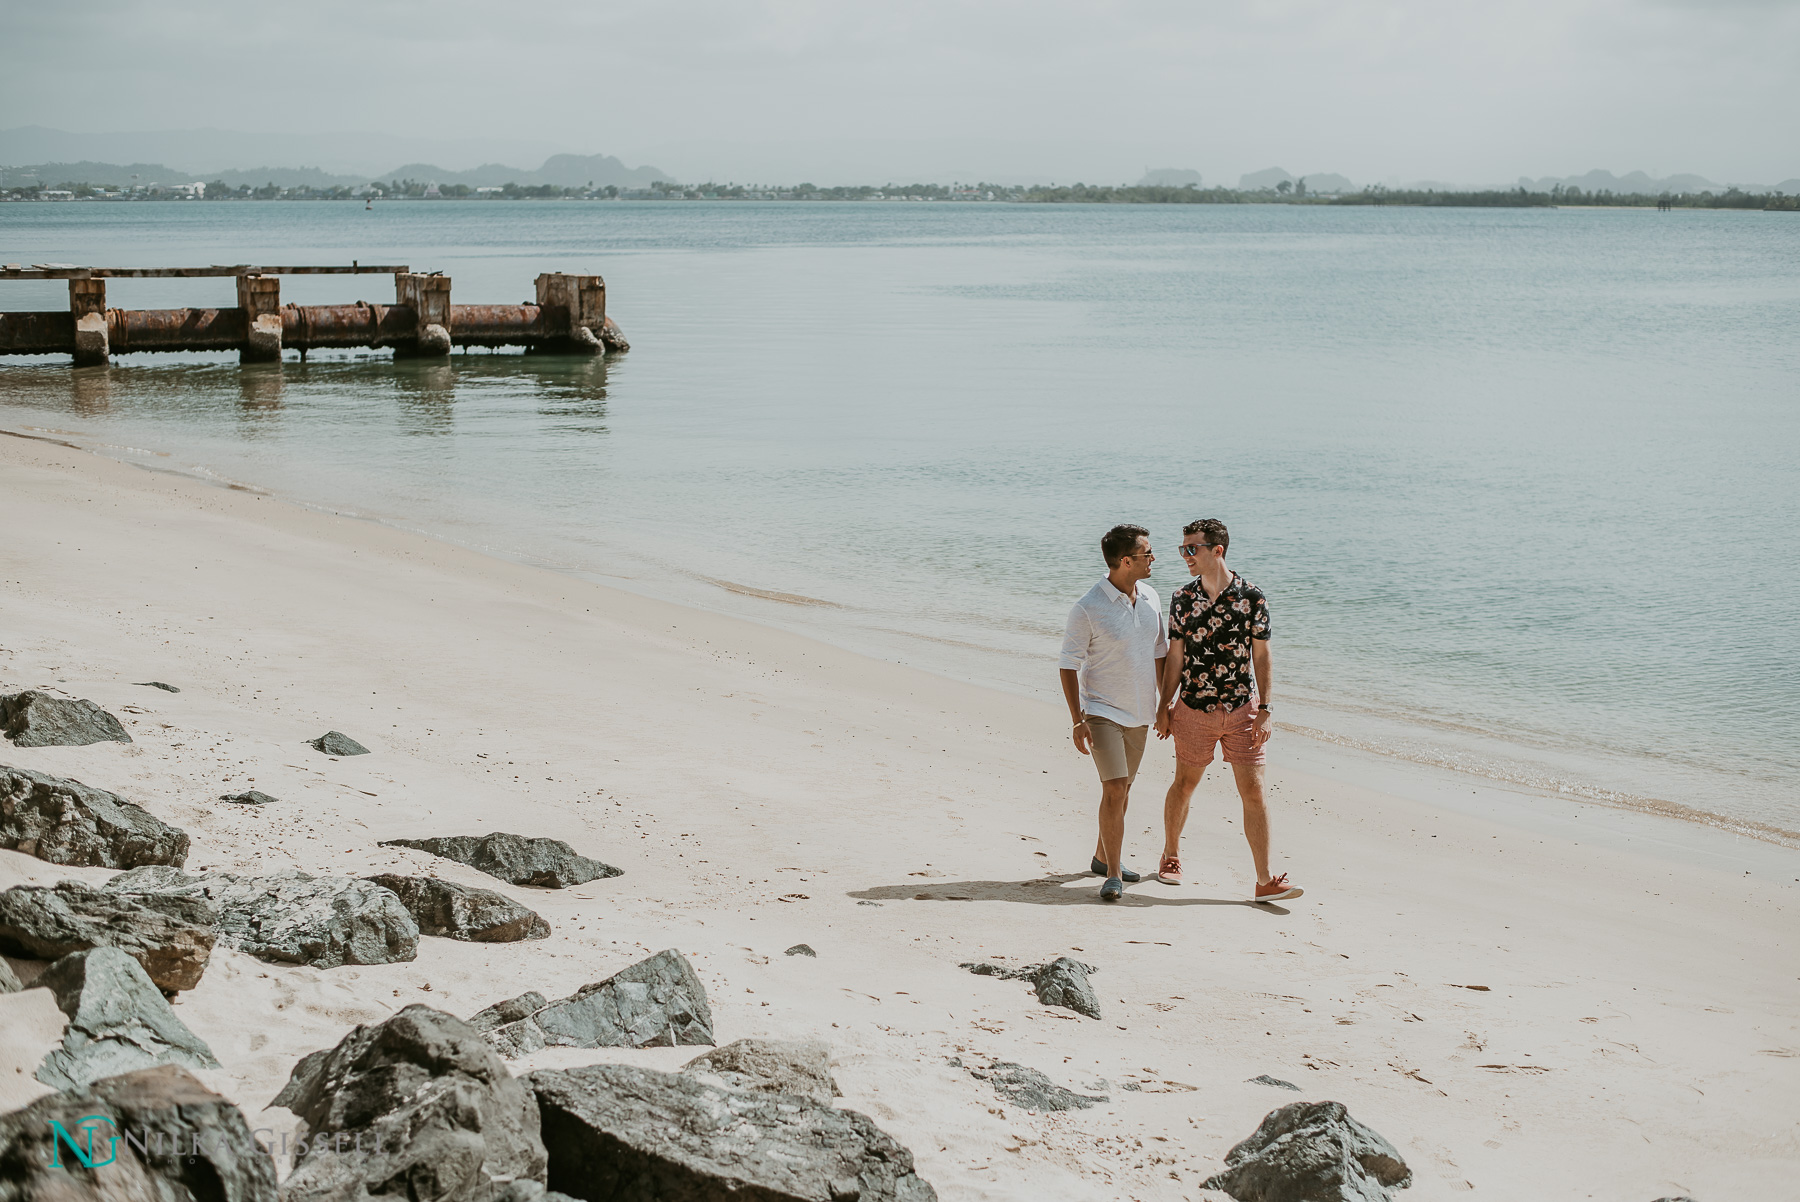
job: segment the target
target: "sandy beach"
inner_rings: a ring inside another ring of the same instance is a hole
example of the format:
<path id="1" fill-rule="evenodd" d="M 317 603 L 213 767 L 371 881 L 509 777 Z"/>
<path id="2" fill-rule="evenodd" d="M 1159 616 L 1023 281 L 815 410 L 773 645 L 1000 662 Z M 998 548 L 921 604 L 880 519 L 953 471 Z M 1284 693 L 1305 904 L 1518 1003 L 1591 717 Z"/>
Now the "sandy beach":
<path id="1" fill-rule="evenodd" d="M 1415 1174 L 1409 1198 L 1800 1198 L 1800 851 L 1697 825 L 1550 798 L 1278 733 L 1269 750 L 1278 865 L 1307 889 L 1297 902 L 1257 907 L 1228 778 L 1215 768 L 1196 797 L 1183 887 L 1144 882 L 1107 907 L 1087 871 L 1097 790 L 1091 766 L 1067 745 L 1061 707 L 907 669 L 786 633 L 491 558 L 417 534 L 115 462 L 46 441 L 0 436 L 0 693 L 32 688 L 93 700 L 125 721 L 133 743 L 1 750 L 4 761 L 117 791 L 193 836 L 189 868 L 420 873 L 501 889 L 545 915 L 552 937 L 513 945 L 422 939 L 414 962 L 316 971 L 221 950 L 175 1010 L 225 1066 L 199 1076 L 275 1132 L 295 1121 L 268 1104 L 299 1057 L 416 1001 L 463 1016 L 531 988 L 556 997 L 669 946 L 690 958 L 708 989 L 721 1041 L 755 1035 L 828 1040 L 844 1098 L 907 1146 L 943 1199 L 1223 1198 L 1198 1186 L 1269 1110 L 1297 1099 L 1335 1099 L 1401 1149 Z M 556 892 L 506 887 L 470 869 L 380 840 L 498 830 L 559 837 L 625 874 Z M 65 1021 L 43 989 L 0 996 L 0 1105 L 10 1110 L 49 1090 L 31 1076 Z M 1023 984 L 971 975 L 960 962 L 1033 963 L 1066 953 L 1098 966 L 1099 1021 L 1041 1006 Z M 1040 1115 L 1009 1106 L 958 1063 L 1017 1061 L 1107 1103 Z M 1153 871 L 1172 753 L 1162 744 L 1147 754 L 1128 823 L 1127 860 Z M 513 1070 L 613 1061 L 674 1069 L 695 1053 L 676 1049 L 537 1052 Z M 111 876 L 0 850 L 0 886 Z M 347 732 L 375 754 L 332 760 L 303 745 L 329 728 Z M 246 787 L 281 799 L 260 809 L 215 800 Z M 1263 1073 L 1296 1084 L 1297 1093 L 1249 1081 Z"/>

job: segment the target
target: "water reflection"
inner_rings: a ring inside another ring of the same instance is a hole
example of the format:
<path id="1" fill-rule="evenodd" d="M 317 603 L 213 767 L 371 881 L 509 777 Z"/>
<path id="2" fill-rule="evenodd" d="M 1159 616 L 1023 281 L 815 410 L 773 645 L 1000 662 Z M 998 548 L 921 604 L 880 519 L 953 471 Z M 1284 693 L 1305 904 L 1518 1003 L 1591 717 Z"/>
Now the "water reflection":
<path id="1" fill-rule="evenodd" d="M 68 392 L 71 411 L 82 416 L 96 416 L 105 414 L 112 409 L 114 399 L 112 369 L 105 365 L 67 369 Z"/>

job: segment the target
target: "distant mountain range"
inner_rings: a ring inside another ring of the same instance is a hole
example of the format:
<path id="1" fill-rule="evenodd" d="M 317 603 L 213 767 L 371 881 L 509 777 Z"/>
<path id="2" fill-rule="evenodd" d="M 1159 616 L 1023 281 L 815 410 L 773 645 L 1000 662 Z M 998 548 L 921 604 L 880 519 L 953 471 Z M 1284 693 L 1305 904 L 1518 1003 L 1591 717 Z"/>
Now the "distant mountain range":
<path id="1" fill-rule="evenodd" d="M 52 162 L 0 168 L 0 188 L 69 182 L 111 187 L 218 181 L 231 185 L 329 188 L 408 179 L 426 183 L 500 187 L 506 184 L 640 188 L 672 177 L 655 166 L 627 167 L 614 156 L 556 154 L 533 171 L 491 162 L 465 171 L 451 171 L 423 162 L 407 163 L 386 172 L 367 174 L 333 174 L 316 167 L 259 167 L 248 169 L 199 170 L 174 168 L 162 163 Z"/>
<path id="2" fill-rule="evenodd" d="M 1707 191 L 1719 193 L 1732 186 L 1749 193 L 1765 193 L 1776 191 L 1792 194 L 1800 191 L 1800 179 L 1789 179 L 1773 185 L 1744 183 L 1722 185 L 1693 174 L 1678 174 L 1658 179 L 1638 170 L 1619 177 L 1606 170 L 1594 170 L 1580 176 L 1531 178 L 1520 176 L 1516 185 L 1531 191 L 1548 191 L 1559 185 L 1564 188 L 1579 187 L 1584 193 L 1607 191 L 1622 194 L 1652 195 L 1697 193 Z"/>

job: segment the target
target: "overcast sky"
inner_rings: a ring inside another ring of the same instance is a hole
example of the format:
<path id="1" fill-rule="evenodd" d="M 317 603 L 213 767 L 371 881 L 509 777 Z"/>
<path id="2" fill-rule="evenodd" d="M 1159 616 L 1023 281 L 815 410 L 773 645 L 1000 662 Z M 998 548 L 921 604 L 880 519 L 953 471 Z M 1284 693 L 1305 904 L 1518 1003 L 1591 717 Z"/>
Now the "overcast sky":
<path id="1" fill-rule="evenodd" d="M 1297 173 L 1337 171 L 1361 183 L 1397 177 L 1472 183 L 1603 169 L 1698 173 L 1718 181 L 1774 182 L 1800 175 L 1800 0 L 1086 0 L 600 0 L 297 0 L 289 3 L 0 0 L 0 128 L 39 125 L 78 131 L 226 129 L 346 136 L 342 171 L 379 169 L 356 160 L 354 138 L 377 132 L 419 139 L 449 169 L 491 156 L 534 167 L 546 148 L 652 163 L 682 178 L 832 183 L 954 178 L 1135 179 L 1147 165 L 1196 168 L 1212 183 L 1277 164 Z M 299 142 L 273 137 L 266 161 L 289 166 Z"/>

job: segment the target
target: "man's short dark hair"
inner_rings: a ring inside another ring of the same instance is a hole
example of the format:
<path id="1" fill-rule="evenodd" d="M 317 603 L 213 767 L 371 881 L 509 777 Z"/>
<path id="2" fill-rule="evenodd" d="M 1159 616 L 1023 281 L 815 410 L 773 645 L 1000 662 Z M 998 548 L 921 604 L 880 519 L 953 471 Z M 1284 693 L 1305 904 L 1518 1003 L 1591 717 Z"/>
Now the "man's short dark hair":
<path id="1" fill-rule="evenodd" d="M 1228 553 L 1229 535 L 1225 524 L 1217 519 L 1202 519 L 1187 524 L 1183 529 L 1184 537 L 1200 534 L 1208 545 L 1217 546 Z"/>
<path id="2" fill-rule="evenodd" d="M 1148 537 L 1149 532 L 1143 527 L 1131 524 L 1120 524 L 1108 531 L 1101 540 L 1101 548 L 1104 559 L 1109 569 L 1116 568 L 1123 557 L 1137 553 L 1139 539 Z"/>

